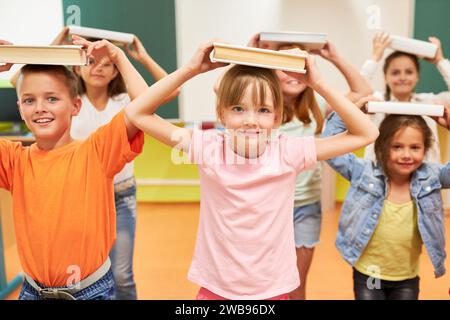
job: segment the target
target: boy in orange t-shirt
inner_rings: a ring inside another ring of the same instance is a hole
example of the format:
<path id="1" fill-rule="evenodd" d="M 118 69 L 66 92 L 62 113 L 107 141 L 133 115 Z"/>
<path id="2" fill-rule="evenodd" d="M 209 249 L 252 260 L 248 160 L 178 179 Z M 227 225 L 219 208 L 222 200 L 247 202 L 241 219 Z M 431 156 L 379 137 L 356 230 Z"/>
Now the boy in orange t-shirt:
<path id="1" fill-rule="evenodd" d="M 77 115 L 82 103 L 77 93 L 77 80 L 74 74 L 64 66 L 26 65 L 22 69 L 17 82 L 18 105 L 22 118 L 35 137 L 36 143 L 28 147 L 0 138 L 0 188 L 8 189 L 12 193 L 15 231 L 20 260 L 26 276 L 19 299 L 112 299 L 114 285 L 108 256 L 116 235 L 113 179 L 126 163 L 134 159 L 142 150 L 144 141 L 143 133 L 130 122 L 124 112 L 119 113 L 110 123 L 100 128 L 84 141 L 74 141 L 70 135 L 71 118 Z M 88 47 L 88 55 L 93 55 L 100 64 L 105 55 L 115 64 L 123 76 L 132 99 L 147 88 L 147 84 L 131 64 L 122 50 L 106 41 L 91 43 L 77 39 Z M 8 69 L 10 65 L 0 66 L 0 71 Z"/>

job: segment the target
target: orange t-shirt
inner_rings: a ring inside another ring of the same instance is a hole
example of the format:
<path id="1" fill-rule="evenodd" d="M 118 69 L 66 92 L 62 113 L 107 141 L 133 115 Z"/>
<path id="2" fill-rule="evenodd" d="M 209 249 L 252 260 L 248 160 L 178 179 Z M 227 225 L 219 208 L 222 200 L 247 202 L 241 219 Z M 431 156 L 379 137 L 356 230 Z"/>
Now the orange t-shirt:
<path id="1" fill-rule="evenodd" d="M 24 147 L 20 144 L 0 139 L 0 187 L 12 192 L 15 230 L 18 251 L 24 271 L 38 282 L 48 286 L 67 286 L 79 275 L 79 280 L 84 279 L 100 267 L 107 258 L 115 240 L 116 230 L 116 218 L 113 183 L 113 179 L 126 163 L 132 160 L 142 151 L 144 140 L 143 132 L 139 132 L 132 140 L 128 141 L 123 112 L 119 112 L 109 124 L 100 128 L 84 141 L 75 141 L 65 146 L 49 151 L 40 150 L 35 143 L 29 147 Z"/>

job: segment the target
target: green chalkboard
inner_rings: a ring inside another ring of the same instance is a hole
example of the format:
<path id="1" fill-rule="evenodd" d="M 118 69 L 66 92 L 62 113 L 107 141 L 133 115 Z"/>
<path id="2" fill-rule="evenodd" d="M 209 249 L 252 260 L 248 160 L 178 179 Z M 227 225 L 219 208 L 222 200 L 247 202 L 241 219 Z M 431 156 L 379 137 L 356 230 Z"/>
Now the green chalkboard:
<path id="1" fill-rule="evenodd" d="M 175 5 L 174 0 L 63 0 L 64 20 L 64 25 L 77 24 L 82 26 L 126 32 L 135 34 L 139 37 L 152 58 L 156 61 L 169 73 L 177 69 L 176 50 Z M 163 106 L 158 110 L 158 114 L 165 118 L 175 119 L 179 118 L 177 98 Z M 150 85 L 154 82 L 152 76 L 148 74 L 144 67 L 135 61 L 132 62 Z"/>
<path id="2" fill-rule="evenodd" d="M 428 36 L 434 36 L 440 39 L 443 47 L 445 57 L 450 58 L 450 0 L 415 0 L 414 36 L 415 38 L 428 41 Z M 416 92 L 436 92 L 448 91 L 447 86 L 435 66 L 427 61 L 421 61 L 421 78 Z"/>

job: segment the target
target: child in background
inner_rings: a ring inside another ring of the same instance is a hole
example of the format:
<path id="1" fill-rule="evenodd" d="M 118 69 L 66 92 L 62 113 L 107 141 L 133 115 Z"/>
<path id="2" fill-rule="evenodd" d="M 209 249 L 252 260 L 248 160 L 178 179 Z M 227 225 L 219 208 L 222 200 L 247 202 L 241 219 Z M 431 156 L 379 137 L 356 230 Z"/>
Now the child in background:
<path id="1" fill-rule="evenodd" d="M 421 116 L 399 115 L 387 115 L 380 125 L 380 134 L 375 143 L 376 162 L 359 158 L 350 153 L 327 161 L 333 168 L 352 184 L 342 207 L 336 245 L 342 256 L 353 268 L 354 293 L 357 300 L 407 300 L 418 299 L 419 291 L 419 282 L 418 269 L 422 243 L 424 244 L 435 270 L 435 276 L 440 278 L 445 272 L 445 241 L 444 218 L 441 194 L 441 188 L 450 188 L 450 162 L 443 166 L 436 163 L 424 162 L 425 155 L 432 145 L 433 137 L 431 130 Z M 347 131 L 346 126 L 337 114 L 333 113 L 328 120 L 323 137 L 328 137 Z M 450 117 L 447 109 L 444 117 L 436 120 L 449 130 Z M 365 97 L 357 104 L 361 106 L 374 97 Z"/>
<path id="2" fill-rule="evenodd" d="M 217 115 L 227 132 L 191 130 L 177 127 L 153 114 L 168 95 L 192 77 L 224 65 L 210 62 L 209 55 L 213 47 L 211 42 L 200 47 L 189 63 L 162 79 L 134 101 L 126 111 L 130 119 L 140 128 L 163 143 L 187 152 L 190 161 L 199 165 L 201 190 L 200 220 L 195 250 L 188 278 L 201 287 L 196 299 L 288 299 L 288 293 L 298 287 L 299 279 L 296 263 L 294 232 L 292 227 L 293 191 L 298 173 L 315 165 L 317 161 L 355 150 L 373 141 L 378 133 L 375 127 L 365 115 L 345 97 L 327 85 L 318 72 L 311 56 L 307 58 L 306 74 L 289 74 L 294 78 L 310 86 L 325 98 L 331 106 L 341 114 L 350 128 L 345 134 L 325 139 L 310 137 L 291 137 L 275 134 L 283 118 L 282 94 L 277 76 L 272 70 L 236 65 L 226 72 L 218 88 Z"/>
<path id="3" fill-rule="evenodd" d="M 386 89 L 384 93 L 380 92 L 374 92 L 374 97 L 388 101 L 393 101 L 432 104 L 443 104 L 450 107 L 450 92 L 448 91 L 437 94 L 431 93 L 415 93 L 415 87 L 419 80 L 420 74 L 420 66 L 417 56 L 403 52 L 395 51 L 386 57 L 383 67 L 384 76 L 386 84 Z M 374 76 L 378 65 L 384 54 L 385 50 L 390 45 L 390 38 L 388 33 L 376 33 L 373 39 L 373 50 L 372 59 L 367 60 L 362 67 L 361 72 L 366 79 L 371 80 Z M 434 37 L 430 37 L 429 41 L 437 45 L 438 49 L 434 59 L 426 58 L 427 61 L 435 65 L 445 81 L 450 91 L 450 61 L 444 57 L 443 51 L 441 45 L 440 40 Z M 433 133 L 433 143 L 426 157 L 426 160 L 439 163 L 441 162 L 440 155 L 439 141 L 436 123 L 430 118 L 425 116 L 424 118 Z M 370 160 L 376 160 L 373 144 L 365 148 L 364 157 Z M 386 115 L 378 113 L 370 116 L 378 126 Z"/>
<path id="4" fill-rule="evenodd" d="M 289 295 L 291 299 L 306 300 L 306 284 L 308 272 L 311 265 L 315 247 L 319 242 L 322 216 L 321 203 L 321 165 L 319 164 L 312 170 L 304 171 L 298 175 L 295 187 L 294 206 L 293 216 L 295 241 L 297 257 L 297 264 L 300 280 L 300 286 Z M 277 71 L 283 95 L 284 108 L 283 113 L 283 124 L 280 128 L 280 132 L 286 135 L 301 137 L 314 136 L 319 137 L 322 132 L 325 115 L 329 110 L 322 98 L 316 99 L 314 91 L 303 83 L 289 76 L 285 72 Z M 339 55 L 335 47 L 331 42 L 327 42 L 323 49 L 309 52 L 319 55 L 335 65 L 345 78 L 351 91 L 346 95 L 351 101 L 358 100 L 372 92 L 372 88 L 356 69 Z M 259 34 L 256 34 L 249 42 L 248 46 L 285 50 L 295 48 L 303 49 L 297 44 L 283 44 L 274 47 L 273 43 L 259 40 Z"/>
<path id="5" fill-rule="evenodd" d="M 29 147 L 0 138 L 0 187 L 10 191 L 13 198 L 13 210 L 17 247 L 25 278 L 19 298 L 23 300 L 54 299 L 111 299 L 114 292 L 114 284 L 108 256 L 115 240 L 116 228 L 115 224 L 116 214 L 114 206 L 113 179 L 126 163 L 132 160 L 141 152 L 144 140 L 142 132 L 130 122 L 124 112 L 120 112 L 110 123 L 100 128 L 83 142 L 73 140 L 70 135 L 71 120 L 80 111 L 81 101 L 77 93 L 77 77 L 65 66 L 27 65 L 21 69 L 16 85 L 21 116 L 37 141 Z M 106 55 L 118 68 L 126 82 L 132 99 L 148 86 L 120 49 L 103 40 L 90 46 L 87 52 L 101 63 L 100 57 Z"/>
<path id="6" fill-rule="evenodd" d="M 89 137 L 95 130 L 111 121 L 130 101 L 124 81 L 119 71 L 112 61 L 105 59 L 98 65 L 91 56 L 88 66 L 74 67 L 74 71 L 78 77 L 78 87 L 82 102 L 82 107 L 77 117 L 72 118 L 71 136 L 75 139 L 83 140 Z M 134 162 L 129 162 L 114 178 L 115 203 L 117 218 L 117 239 L 110 254 L 112 271 L 115 282 L 115 300 L 137 300 L 137 295 L 133 272 L 133 260 L 136 218 L 136 184 L 134 176 Z M 166 72 L 150 57 L 139 39 L 135 37 L 132 49 L 125 47 L 125 51 L 136 60 L 143 64 L 157 81 L 166 76 Z M 178 89 L 168 97 L 167 102 L 178 95 Z"/>

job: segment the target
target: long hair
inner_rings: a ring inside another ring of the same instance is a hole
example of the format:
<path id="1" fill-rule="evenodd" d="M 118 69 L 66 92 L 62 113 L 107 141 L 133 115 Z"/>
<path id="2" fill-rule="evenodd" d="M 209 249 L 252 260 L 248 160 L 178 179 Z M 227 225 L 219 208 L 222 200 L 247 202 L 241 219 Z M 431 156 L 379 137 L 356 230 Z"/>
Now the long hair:
<path id="1" fill-rule="evenodd" d="M 387 71 L 392 61 L 397 58 L 402 56 L 410 58 L 411 60 L 414 64 L 418 74 L 420 71 L 420 65 L 417 56 L 412 54 L 407 53 L 398 51 L 395 51 L 386 57 L 383 67 L 383 72 L 386 77 L 386 75 Z M 389 101 L 390 99 L 391 91 L 388 85 L 386 83 L 385 94 L 385 101 Z"/>
<path id="2" fill-rule="evenodd" d="M 300 93 L 291 105 L 284 105 L 283 120 L 283 124 L 287 123 L 293 120 L 294 116 L 305 125 L 309 125 L 312 121 L 310 114 L 311 113 L 317 125 L 315 133 L 317 134 L 321 133 L 323 128 L 324 122 L 324 118 L 321 111 L 314 94 L 314 91 L 308 86 L 302 93 Z M 278 50 L 282 49 L 284 50 L 296 48 L 303 49 L 300 45 L 296 44 L 283 44 L 278 47 Z"/>
<path id="3" fill-rule="evenodd" d="M 381 123 L 379 129 L 380 134 L 375 143 L 375 153 L 377 161 L 382 167 L 386 175 L 389 176 L 389 173 L 387 169 L 387 164 L 389 157 L 391 143 L 395 135 L 398 131 L 408 127 L 412 127 L 421 131 L 424 139 L 423 144 L 424 142 L 425 153 L 429 150 L 433 142 L 433 135 L 431 130 L 425 121 L 422 116 L 408 115 L 398 115 L 392 114 L 387 116 Z"/>

